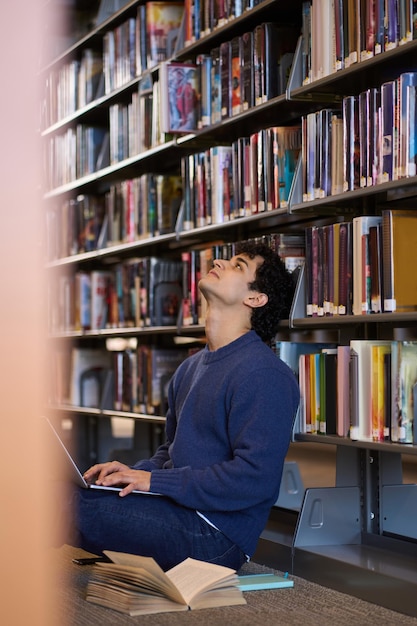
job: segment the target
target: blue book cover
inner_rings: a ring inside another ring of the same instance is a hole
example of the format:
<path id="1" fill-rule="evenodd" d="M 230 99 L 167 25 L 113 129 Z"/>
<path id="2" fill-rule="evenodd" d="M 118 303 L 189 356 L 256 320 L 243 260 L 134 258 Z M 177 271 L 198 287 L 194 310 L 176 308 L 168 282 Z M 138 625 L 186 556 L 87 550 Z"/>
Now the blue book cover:
<path id="1" fill-rule="evenodd" d="M 238 576 L 238 588 L 242 591 L 247 591 L 262 590 L 280 588 L 289 588 L 294 586 L 294 581 L 288 578 L 287 575 L 282 576 L 273 574 L 254 574 L 252 575 L 246 575 Z"/>

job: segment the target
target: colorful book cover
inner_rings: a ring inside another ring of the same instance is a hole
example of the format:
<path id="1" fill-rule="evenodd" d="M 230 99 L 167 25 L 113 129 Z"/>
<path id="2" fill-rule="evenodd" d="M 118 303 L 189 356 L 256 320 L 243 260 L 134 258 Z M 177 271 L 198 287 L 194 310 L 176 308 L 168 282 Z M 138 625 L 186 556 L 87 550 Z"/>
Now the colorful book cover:
<path id="1" fill-rule="evenodd" d="M 417 86 L 410 86 L 407 88 L 406 99 L 406 103 L 408 126 L 408 140 L 406 144 L 405 168 L 405 176 L 416 176 L 417 172 L 417 107 L 416 103 L 417 97 Z"/>
<path id="2" fill-rule="evenodd" d="M 306 364 L 307 354 L 300 354 L 298 364 L 300 396 L 300 402 L 298 416 L 299 414 L 299 429 L 300 433 L 307 433 L 307 427 L 306 408 L 308 391 L 307 387 Z"/>
<path id="3" fill-rule="evenodd" d="M 212 65 L 211 68 L 211 96 L 212 100 L 211 113 L 211 124 L 216 124 L 222 120 L 222 93 L 221 86 L 220 63 L 220 47 L 216 47 L 211 50 Z"/>
<path id="4" fill-rule="evenodd" d="M 352 350 L 357 354 L 358 360 L 358 412 L 357 429 L 356 431 L 358 440 L 369 441 L 373 440 L 372 411 L 372 347 L 378 345 L 385 346 L 389 349 L 391 343 L 387 341 L 357 340 L 351 340 L 350 345 Z"/>
<path id="5" fill-rule="evenodd" d="M 417 89 L 417 72 L 407 72 L 401 74 L 399 78 L 400 125 L 399 134 L 399 164 L 398 173 L 399 177 L 404 177 L 416 174 L 416 163 L 415 159 L 416 153 L 416 148 L 415 144 L 416 136 L 416 118 L 415 101 Z"/>
<path id="6" fill-rule="evenodd" d="M 411 210 L 389 209 L 382 211 L 383 250 L 383 278 L 384 300 L 384 312 L 404 312 L 417 310 L 417 282 L 411 278 L 410 272 L 415 265 L 415 252 L 417 248 L 417 210 Z"/>
<path id="7" fill-rule="evenodd" d="M 211 106 L 212 108 L 211 79 L 212 59 L 209 54 L 202 54 L 197 57 L 197 63 L 200 68 L 200 89 L 201 93 L 200 104 L 200 111 L 199 128 L 204 128 L 211 125 Z"/>
<path id="8" fill-rule="evenodd" d="M 275 207 L 283 208 L 287 207 L 290 190 L 292 184 L 297 161 L 302 148 L 302 133 L 300 125 L 284 127 L 272 127 L 273 139 L 273 145 L 274 167 L 278 176 L 278 190 L 275 190 L 274 195 L 278 194 L 278 202 Z"/>
<path id="9" fill-rule="evenodd" d="M 166 2 L 150 1 L 146 3 L 146 20 L 147 50 L 147 67 L 148 69 L 172 57 L 174 53 L 176 40 L 179 34 L 184 10 L 184 6 L 183 2 Z"/>
<path id="10" fill-rule="evenodd" d="M 385 375 L 385 355 L 391 352 L 391 345 L 371 345 L 371 401 L 372 423 L 372 439 L 375 441 L 385 441 L 387 434 L 385 428 L 385 400 L 386 396 L 385 389 L 386 380 Z"/>
<path id="11" fill-rule="evenodd" d="M 269 589 L 294 587 L 294 582 L 287 577 L 273 574 L 255 574 L 253 575 L 244 575 L 238 576 L 238 587 L 244 592 L 256 590 Z"/>
<path id="12" fill-rule="evenodd" d="M 200 82 L 199 78 L 199 66 L 195 64 L 174 62 L 167 62 L 161 66 L 161 77 L 163 93 L 167 97 L 168 103 L 164 99 L 163 110 L 166 114 L 162 116 L 162 131 L 170 133 L 185 133 L 194 132 L 198 129 L 199 123 Z"/>
<path id="13" fill-rule="evenodd" d="M 232 85 L 232 49 L 230 41 L 220 43 L 220 75 L 221 97 L 221 120 L 226 119 L 230 117 L 232 112 L 232 92 L 233 94 Z"/>
<path id="14" fill-rule="evenodd" d="M 409 341 L 392 342 L 392 410 L 391 437 L 393 441 L 401 443 L 413 443 L 415 428 L 414 422 L 413 395 L 413 388 L 417 381 L 417 342 Z"/>
<path id="15" fill-rule="evenodd" d="M 322 432 L 321 429 L 326 427 L 322 423 L 322 408 L 321 404 L 322 400 L 320 390 L 320 353 L 315 353 L 310 355 L 310 365 L 311 395 L 311 405 L 312 413 L 311 418 L 312 434 L 318 434 Z"/>
<path id="16" fill-rule="evenodd" d="M 231 56 L 230 54 L 231 66 L 230 75 L 231 81 L 230 85 L 231 93 L 231 112 L 233 116 L 241 112 L 241 78 L 240 37 L 234 37 L 231 42 Z"/>

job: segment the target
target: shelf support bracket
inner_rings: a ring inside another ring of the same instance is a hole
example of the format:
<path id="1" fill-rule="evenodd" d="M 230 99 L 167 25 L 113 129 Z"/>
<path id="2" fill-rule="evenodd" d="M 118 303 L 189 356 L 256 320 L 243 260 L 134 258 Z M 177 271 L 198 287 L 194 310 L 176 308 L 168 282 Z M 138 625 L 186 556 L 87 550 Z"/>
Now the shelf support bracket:
<path id="1" fill-rule="evenodd" d="M 293 549 L 307 546 L 361 544 L 360 487 L 329 487 L 327 488 L 311 488 L 306 490 L 301 511 L 299 515 L 293 541 Z"/>

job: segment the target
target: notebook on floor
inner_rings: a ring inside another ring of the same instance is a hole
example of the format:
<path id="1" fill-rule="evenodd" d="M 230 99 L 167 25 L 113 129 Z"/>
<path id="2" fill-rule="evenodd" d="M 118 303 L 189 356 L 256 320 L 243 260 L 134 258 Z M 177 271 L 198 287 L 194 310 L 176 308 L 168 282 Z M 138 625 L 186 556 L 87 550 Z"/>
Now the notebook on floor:
<path id="1" fill-rule="evenodd" d="M 45 418 L 51 429 L 54 434 L 54 438 L 60 445 L 61 450 L 64 454 L 65 460 L 65 467 L 68 477 L 77 485 L 83 488 L 111 491 L 120 491 L 124 487 L 112 486 L 107 486 L 92 484 L 88 484 L 65 445 L 55 428 L 49 419 Z M 153 492 L 149 492 L 137 490 L 133 490 L 133 494 L 156 495 L 160 495 Z"/>

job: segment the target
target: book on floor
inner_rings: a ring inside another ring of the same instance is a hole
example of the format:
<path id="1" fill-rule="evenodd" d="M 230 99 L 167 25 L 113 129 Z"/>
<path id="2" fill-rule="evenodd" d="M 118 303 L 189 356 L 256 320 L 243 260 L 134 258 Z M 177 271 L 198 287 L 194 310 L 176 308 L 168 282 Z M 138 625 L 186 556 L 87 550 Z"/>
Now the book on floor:
<path id="1" fill-rule="evenodd" d="M 111 562 L 99 563 L 95 566 L 87 587 L 86 600 L 132 616 L 164 612 L 183 611 L 222 606 L 246 604 L 242 591 L 238 586 L 238 577 L 235 570 L 226 567 L 188 558 L 165 573 L 152 557 L 146 557 L 111 551 L 103 551 Z"/>
<path id="2" fill-rule="evenodd" d="M 294 586 L 294 580 L 289 579 L 287 575 L 282 576 L 277 574 L 268 573 L 264 574 L 258 574 L 242 575 L 238 576 L 238 586 L 241 591 L 251 591 L 272 589 L 281 588 L 289 588 Z"/>

